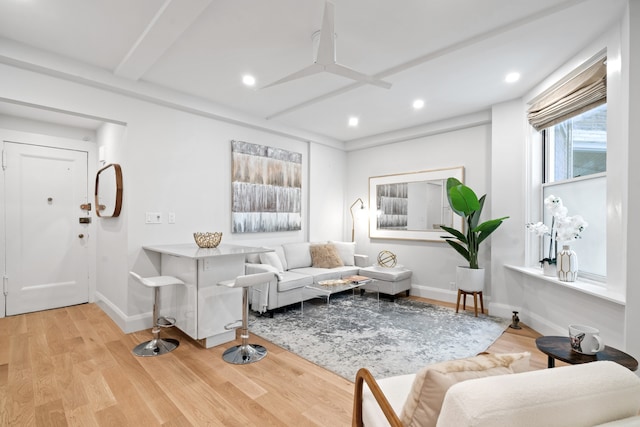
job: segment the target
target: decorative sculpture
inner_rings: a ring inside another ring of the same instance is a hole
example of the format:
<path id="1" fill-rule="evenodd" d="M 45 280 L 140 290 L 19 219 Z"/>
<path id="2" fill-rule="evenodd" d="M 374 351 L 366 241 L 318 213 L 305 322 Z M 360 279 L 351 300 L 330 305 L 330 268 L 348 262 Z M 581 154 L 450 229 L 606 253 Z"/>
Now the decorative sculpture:
<path id="1" fill-rule="evenodd" d="M 387 250 L 384 250 L 379 253 L 377 258 L 378 264 L 379 266 L 389 268 L 395 267 L 397 263 L 397 258 L 395 254 Z"/>

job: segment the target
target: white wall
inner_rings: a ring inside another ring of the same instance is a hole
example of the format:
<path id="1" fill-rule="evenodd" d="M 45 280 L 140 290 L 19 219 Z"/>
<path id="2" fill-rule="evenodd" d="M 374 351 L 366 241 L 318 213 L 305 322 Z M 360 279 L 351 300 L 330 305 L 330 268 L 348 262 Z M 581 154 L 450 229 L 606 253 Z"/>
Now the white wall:
<path id="1" fill-rule="evenodd" d="M 128 267 L 127 254 L 127 225 L 128 209 L 123 209 L 119 217 L 107 218 L 94 216 L 97 232 L 96 281 L 96 291 L 97 299 L 124 330 L 125 328 L 125 310 L 127 302 L 127 295 L 118 284 L 122 282 L 122 278 L 127 276 Z M 97 136 L 98 153 L 102 152 L 103 158 L 98 160 L 98 169 L 112 163 L 123 163 L 125 159 L 124 148 L 126 137 L 126 126 L 109 123 L 105 123 L 98 129 Z M 123 206 L 128 206 L 127 185 L 128 180 L 127 171 L 123 171 Z M 93 187 L 95 193 L 95 183 Z"/>
<path id="2" fill-rule="evenodd" d="M 623 66 L 630 56 L 623 48 L 625 36 L 624 25 L 616 25 L 601 37 L 593 42 L 522 99 L 494 107 L 492 120 L 493 168 L 493 205 L 504 209 L 516 204 L 504 232 L 492 237 L 492 267 L 494 274 L 492 300 L 490 307 L 491 312 L 506 318 L 512 310 L 519 310 L 520 319 L 543 334 L 566 335 L 570 323 L 585 323 L 599 328 L 606 343 L 629 352 L 637 357 L 640 339 L 629 331 L 628 316 L 640 302 L 628 284 L 626 265 L 633 262 L 625 242 L 631 242 L 631 228 L 626 226 L 627 208 L 627 193 L 630 207 L 639 196 L 626 191 L 631 181 L 628 164 L 633 158 L 625 123 L 629 113 L 626 98 L 626 82 L 632 72 Z M 539 207 L 541 176 L 536 169 L 540 163 L 541 146 L 530 127 L 522 122 L 527 102 L 552 84 L 604 48 L 608 51 L 608 83 L 607 224 L 607 271 L 607 289 L 626 296 L 626 305 L 595 296 L 505 268 L 508 264 L 526 266 L 534 265 L 524 251 L 530 238 L 524 227 L 525 222 L 534 220 Z"/>
<path id="3" fill-rule="evenodd" d="M 637 279 L 638 275 L 637 262 L 640 256 L 640 225 L 637 214 L 640 210 L 640 193 L 636 185 L 640 182 L 640 143 L 640 120 L 640 65 L 640 1 L 629 1 L 628 21 L 624 23 L 623 34 L 628 33 L 628 43 L 623 43 L 623 52 L 628 60 L 623 63 L 624 74 L 626 78 L 623 87 L 624 94 L 628 96 L 628 113 L 625 117 L 630 118 L 625 123 L 628 134 L 628 149 L 627 166 L 629 175 L 627 189 L 628 205 L 625 225 L 627 233 L 626 247 L 623 249 L 628 261 L 625 266 L 627 282 L 627 303 L 625 317 L 625 348 L 638 359 L 640 355 L 640 337 L 637 329 L 640 324 L 640 287 Z"/>
<path id="4" fill-rule="evenodd" d="M 511 311 L 518 310 L 523 298 L 521 286 L 513 286 L 513 281 L 508 278 L 508 273 L 503 265 L 523 265 L 525 258 L 525 229 L 524 225 L 527 221 L 528 197 L 531 192 L 527 191 L 525 177 L 532 167 L 528 167 L 528 159 L 525 155 L 526 146 L 525 131 L 526 118 L 524 106 L 521 99 L 496 105 L 492 108 L 491 171 L 492 188 L 490 201 L 494 217 L 510 216 L 490 238 L 492 247 L 491 262 L 492 279 L 490 283 L 492 300 L 489 306 L 492 313 L 496 314 L 499 306 L 501 316 L 507 317 Z"/>
<path id="5" fill-rule="evenodd" d="M 144 275 L 159 273 L 159 259 L 141 250 L 142 245 L 151 244 L 193 242 L 192 233 L 196 231 L 223 231 L 223 243 L 263 245 L 306 240 L 311 235 L 318 239 L 341 238 L 343 231 L 342 214 L 344 210 L 345 153 L 341 150 L 303 140 L 297 136 L 287 137 L 285 133 L 261 130 L 254 125 L 244 126 L 151 103 L 69 81 L 0 64 L 0 96 L 7 99 L 105 118 L 113 122 L 126 123 L 126 130 L 117 131 L 113 126 L 105 126 L 99 132 L 99 144 L 105 147 L 108 162 L 118 162 L 122 165 L 124 184 L 124 200 L 122 217 L 115 219 L 99 219 L 100 254 L 98 260 L 100 275 L 97 294 L 103 307 L 126 332 L 139 327 L 142 314 L 146 318 L 152 307 L 150 292 L 129 280 L 128 271 L 135 270 Z M 303 154 L 303 230 L 277 233 L 231 234 L 231 227 L 231 161 L 230 142 L 232 138 L 292 150 Z M 147 211 L 160 212 L 165 216 L 162 224 L 146 225 L 143 220 Z M 167 224 L 167 212 L 176 212 L 176 224 Z M 309 216 L 320 222 L 310 227 Z M 311 188 L 315 192 L 311 202 L 309 196 Z"/>
<path id="6" fill-rule="evenodd" d="M 360 197 L 365 201 L 369 200 L 369 177 L 464 166 L 465 182 L 480 195 L 488 191 L 491 177 L 490 161 L 491 145 L 491 128 L 488 124 L 468 128 L 372 148 L 362 149 L 349 152 L 347 173 L 348 191 L 348 200 L 352 201 Z M 455 281 L 455 265 L 465 265 L 466 261 L 444 242 L 432 242 L 401 240 L 373 239 L 368 238 L 368 224 L 366 220 L 356 221 L 355 238 L 358 252 L 367 254 L 374 263 L 378 253 L 383 250 L 390 250 L 398 256 L 398 262 L 412 269 L 413 293 L 427 297 L 453 301 L 455 294 L 449 283 Z M 489 265 L 490 245 L 482 245 L 480 263 L 484 266 Z M 488 219 L 492 216 L 491 206 L 488 202 L 482 217 Z"/>

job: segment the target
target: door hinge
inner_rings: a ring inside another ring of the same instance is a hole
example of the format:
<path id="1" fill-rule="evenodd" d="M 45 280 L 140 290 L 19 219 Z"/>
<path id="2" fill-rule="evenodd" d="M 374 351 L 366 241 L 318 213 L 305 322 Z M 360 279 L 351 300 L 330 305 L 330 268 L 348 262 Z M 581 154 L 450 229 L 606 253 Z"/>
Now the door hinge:
<path id="1" fill-rule="evenodd" d="M 92 205 L 91 203 L 87 203 L 85 204 L 81 204 L 80 207 L 83 211 L 84 210 L 90 211 L 92 207 Z"/>
<path id="2" fill-rule="evenodd" d="M 3 293 L 5 297 L 8 295 L 8 278 L 5 274 L 3 277 Z"/>

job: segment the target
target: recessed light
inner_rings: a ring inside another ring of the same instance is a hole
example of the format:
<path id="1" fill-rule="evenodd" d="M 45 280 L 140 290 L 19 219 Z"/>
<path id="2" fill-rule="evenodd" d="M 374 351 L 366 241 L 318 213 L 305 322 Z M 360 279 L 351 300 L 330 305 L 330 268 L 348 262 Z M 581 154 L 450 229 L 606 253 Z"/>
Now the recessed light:
<path id="1" fill-rule="evenodd" d="M 416 99 L 415 101 L 414 99 L 413 105 L 412 103 L 414 109 L 420 109 L 424 107 L 424 100 L 420 99 Z"/>
<path id="2" fill-rule="evenodd" d="M 349 126 L 352 127 L 357 127 L 359 123 L 359 121 L 358 117 L 350 117 L 348 123 Z"/>
<path id="3" fill-rule="evenodd" d="M 253 76 L 249 75 L 244 75 L 242 78 L 243 83 L 247 86 L 254 86 L 256 82 L 255 78 Z"/>
<path id="4" fill-rule="evenodd" d="M 507 74 L 505 78 L 505 82 L 510 83 L 512 83 L 518 81 L 520 78 L 520 73 L 516 72 L 512 72 L 512 73 Z"/>

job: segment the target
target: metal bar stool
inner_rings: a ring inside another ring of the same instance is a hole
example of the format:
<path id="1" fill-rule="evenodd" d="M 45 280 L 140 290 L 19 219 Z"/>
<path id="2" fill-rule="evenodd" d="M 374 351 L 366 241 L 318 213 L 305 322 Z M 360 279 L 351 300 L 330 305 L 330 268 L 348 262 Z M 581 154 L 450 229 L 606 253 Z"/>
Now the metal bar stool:
<path id="1" fill-rule="evenodd" d="M 174 350 L 179 346 L 179 342 L 175 339 L 169 338 L 164 339 L 159 336 L 161 329 L 174 326 L 176 321 L 175 318 L 162 316 L 159 315 L 159 293 L 160 287 L 172 285 L 184 285 L 184 282 L 179 279 L 172 276 L 160 276 L 144 278 L 133 272 L 129 274 L 146 287 L 154 288 L 154 298 L 153 313 L 154 325 L 152 330 L 153 338 L 136 346 L 132 351 L 136 356 L 156 356 L 165 354 Z"/>
<path id="2" fill-rule="evenodd" d="M 241 339 L 241 344 L 227 349 L 223 354 L 223 360 L 233 364 L 247 364 L 259 361 L 266 356 L 267 350 L 264 346 L 248 343 L 249 338 L 248 321 L 249 310 L 248 291 L 250 287 L 276 280 L 275 274 L 271 272 L 239 276 L 234 280 L 219 282 L 218 285 L 233 288 L 242 287 L 242 322 L 240 327 L 241 331 L 240 335 Z M 231 324 L 224 327 L 228 329 L 232 329 Z"/>

